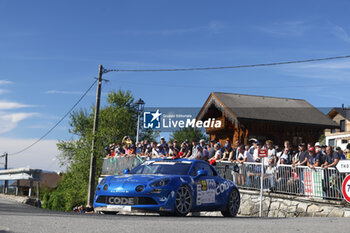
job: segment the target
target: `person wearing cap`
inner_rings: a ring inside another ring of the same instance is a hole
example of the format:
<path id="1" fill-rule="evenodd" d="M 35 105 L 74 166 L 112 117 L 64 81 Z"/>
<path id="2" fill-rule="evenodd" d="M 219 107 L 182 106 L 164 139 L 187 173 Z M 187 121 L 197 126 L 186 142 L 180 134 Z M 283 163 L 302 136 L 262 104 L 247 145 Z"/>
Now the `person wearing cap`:
<path id="1" fill-rule="evenodd" d="M 221 160 L 219 161 L 225 161 L 229 160 L 230 157 L 232 160 L 233 155 L 233 151 L 231 145 L 227 144 L 224 147 L 224 152 Z"/>
<path id="2" fill-rule="evenodd" d="M 253 155 L 255 150 L 257 149 L 257 144 L 258 140 L 256 139 L 250 139 L 252 140 L 248 140 L 252 142 L 252 146 L 249 148 L 248 152 Z"/>
<path id="3" fill-rule="evenodd" d="M 203 153 L 203 157 L 204 159 L 202 160 L 207 161 L 209 158 L 209 152 L 205 143 L 205 141 L 206 140 L 202 139 L 200 141 L 200 146 L 202 147 Z"/>
<path id="4" fill-rule="evenodd" d="M 152 156 L 152 148 L 150 144 L 149 143 L 146 147 L 144 154 L 146 156 L 149 158 L 153 157 Z"/>
<path id="5" fill-rule="evenodd" d="M 197 153 L 195 157 L 193 158 L 195 159 L 204 160 L 203 148 L 199 145 L 197 145 Z"/>
<path id="6" fill-rule="evenodd" d="M 307 161 L 307 166 L 312 169 L 316 168 L 314 167 L 319 167 L 320 165 L 320 158 L 318 154 L 316 154 L 315 149 L 314 147 L 310 147 L 308 150 L 309 154 Z"/>
<path id="7" fill-rule="evenodd" d="M 192 146 L 190 144 L 188 139 L 187 138 L 184 142 L 185 148 L 184 152 L 184 156 L 183 157 L 185 158 L 189 158 L 192 154 Z"/>

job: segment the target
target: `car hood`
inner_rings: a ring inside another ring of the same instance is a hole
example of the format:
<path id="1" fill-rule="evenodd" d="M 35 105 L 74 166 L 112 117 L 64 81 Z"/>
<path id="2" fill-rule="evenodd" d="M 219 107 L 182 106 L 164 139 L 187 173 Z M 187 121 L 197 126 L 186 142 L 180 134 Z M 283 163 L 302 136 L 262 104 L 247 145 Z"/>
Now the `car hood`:
<path id="1" fill-rule="evenodd" d="M 114 176 L 110 181 L 110 185 L 125 186 L 136 184 L 146 184 L 153 180 L 169 177 L 170 178 L 169 176 L 152 174 L 148 175 L 144 174 L 126 174 L 128 175 L 118 176 Z"/>

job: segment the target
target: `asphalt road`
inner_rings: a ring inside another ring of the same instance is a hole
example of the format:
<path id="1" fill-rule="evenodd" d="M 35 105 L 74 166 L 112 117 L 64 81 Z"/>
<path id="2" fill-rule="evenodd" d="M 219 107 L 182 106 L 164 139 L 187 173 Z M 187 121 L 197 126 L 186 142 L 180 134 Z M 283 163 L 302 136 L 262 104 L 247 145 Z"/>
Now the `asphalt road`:
<path id="1" fill-rule="evenodd" d="M 212 217 L 166 217 L 154 216 L 120 215 L 111 216 L 109 215 L 87 214 L 80 214 L 50 211 L 37 208 L 27 205 L 3 199 L 0 196 L 0 233 L 7 232 L 31 232 L 36 233 L 43 232 L 47 233 L 66 232 L 72 233 L 79 232 L 95 232 L 142 233 L 147 232 L 158 233 L 182 233 L 189 232 L 193 233 L 198 232 L 203 233 L 236 232 L 240 233 L 245 232 L 257 232 L 261 233 L 268 232 L 318 232 L 350 232 L 350 219 L 346 218 L 288 218 L 284 219 L 270 218 L 246 218 L 240 217 L 234 218 Z"/>

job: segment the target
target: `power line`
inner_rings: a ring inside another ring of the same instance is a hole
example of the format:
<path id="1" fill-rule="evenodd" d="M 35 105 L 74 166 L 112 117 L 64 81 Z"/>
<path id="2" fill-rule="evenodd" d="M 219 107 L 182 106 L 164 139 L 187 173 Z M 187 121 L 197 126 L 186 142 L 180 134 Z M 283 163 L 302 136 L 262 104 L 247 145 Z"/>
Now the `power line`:
<path id="1" fill-rule="evenodd" d="M 304 88 L 313 87 L 311 88 L 318 87 L 329 87 L 329 84 L 320 85 L 316 84 L 304 85 L 287 85 L 281 86 L 283 85 L 276 86 L 278 85 L 262 86 L 212 86 L 208 86 L 200 85 L 196 84 L 196 85 L 191 86 L 191 89 L 195 88 L 196 89 L 234 89 L 232 88 L 239 89 L 277 89 L 275 88 L 281 89 L 300 88 Z M 186 88 L 190 85 L 172 84 L 171 85 L 164 83 L 148 83 L 142 82 L 124 81 L 120 81 L 120 83 L 125 84 L 132 84 L 136 85 L 153 86 L 163 87 L 174 88 Z"/>
<path id="2" fill-rule="evenodd" d="M 104 69 L 102 73 L 115 72 L 153 72 L 174 71 L 191 71 L 212 70 L 230 69 L 243 68 L 251 68 L 256 67 L 273 66 L 290 64 L 305 63 L 311 62 L 324 61 L 342 59 L 350 58 L 350 55 L 346 55 L 344 56 L 340 56 L 323 58 L 319 58 L 302 60 L 286 61 L 282 62 L 266 63 L 255 64 L 245 65 L 227 66 L 215 67 L 205 67 L 183 68 L 178 68 L 170 69 L 172 68 L 164 69 Z"/>
<path id="3" fill-rule="evenodd" d="M 14 155 L 19 154 L 27 150 L 39 142 L 44 138 L 54 129 L 70 114 L 73 110 L 81 101 L 87 94 L 95 84 L 97 81 L 96 79 L 92 84 L 79 99 L 70 109 L 57 123 L 42 136 L 36 141 L 30 145 L 26 147 L 21 150 L 14 153 L 10 153 L 9 155 Z"/>

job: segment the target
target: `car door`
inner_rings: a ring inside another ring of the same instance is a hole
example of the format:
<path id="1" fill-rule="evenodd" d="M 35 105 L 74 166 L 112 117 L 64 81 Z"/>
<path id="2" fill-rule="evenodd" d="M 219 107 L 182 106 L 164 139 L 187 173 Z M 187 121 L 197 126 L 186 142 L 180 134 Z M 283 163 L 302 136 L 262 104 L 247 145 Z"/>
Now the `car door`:
<path id="1" fill-rule="evenodd" d="M 191 175 L 194 179 L 195 183 L 194 186 L 195 198 L 194 202 L 198 210 L 211 210 L 217 208 L 219 204 L 218 205 L 217 187 L 219 185 L 220 179 L 215 170 L 211 168 L 209 164 L 204 162 L 197 162 L 194 166 Z M 197 172 L 200 170 L 208 171 L 206 176 L 197 176 Z"/>

